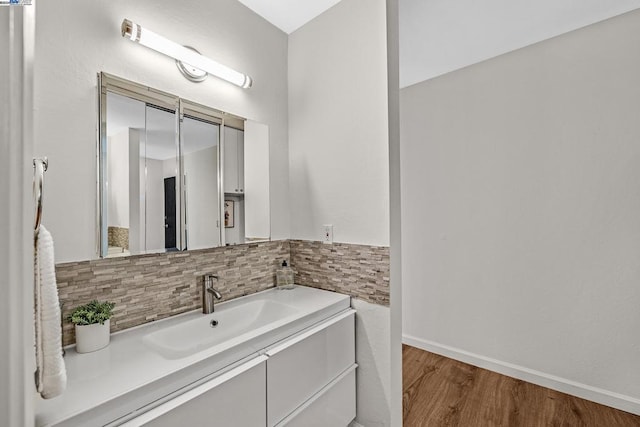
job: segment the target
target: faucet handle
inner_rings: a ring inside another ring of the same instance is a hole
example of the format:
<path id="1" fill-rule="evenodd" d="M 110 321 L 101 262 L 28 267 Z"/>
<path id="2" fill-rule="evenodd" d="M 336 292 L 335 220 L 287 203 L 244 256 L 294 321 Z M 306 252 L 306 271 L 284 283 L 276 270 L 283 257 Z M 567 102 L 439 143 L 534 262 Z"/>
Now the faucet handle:
<path id="1" fill-rule="evenodd" d="M 205 280 L 213 280 L 213 279 L 217 280 L 220 278 L 216 275 L 212 274 L 205 274 L 204 276 Z"/>
<path id="2" fill-rule="evenodd" d="M 220 278 L 216 275 L 212 274 L 205 274 L 204 277 L 204 288 L 206 289 L 210 289 L 213 287 L 213 283 L 215 279 L 216 281 Z"/>

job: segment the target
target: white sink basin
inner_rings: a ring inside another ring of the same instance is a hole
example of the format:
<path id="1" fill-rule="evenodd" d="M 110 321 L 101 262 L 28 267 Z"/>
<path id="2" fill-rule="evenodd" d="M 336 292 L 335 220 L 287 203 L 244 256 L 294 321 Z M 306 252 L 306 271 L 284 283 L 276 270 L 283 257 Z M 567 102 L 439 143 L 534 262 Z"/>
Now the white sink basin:
<path id="1" fill-rule="evenodd" d="M 217 345 L 226 344 L 232 344 L 233 339 L 245 339 L 245 334 L 257 334 L 274 323 L 285 319 L 300 311 L 293 307 L 267 298 L 229 307 L 224 306 L 216 312 L 160 330 L 148 334 L 143 337 L 143 342 L 154 351 L 169 359 L 176 359 L 188 356 Z"/>

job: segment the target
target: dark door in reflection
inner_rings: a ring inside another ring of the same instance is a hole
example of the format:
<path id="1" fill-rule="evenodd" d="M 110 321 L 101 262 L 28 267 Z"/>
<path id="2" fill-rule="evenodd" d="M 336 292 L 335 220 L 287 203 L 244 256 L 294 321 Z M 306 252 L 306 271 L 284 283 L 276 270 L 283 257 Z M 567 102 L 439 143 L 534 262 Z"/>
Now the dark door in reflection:
<path id="1" fill-rule="evenodd" d="M 165 249 L 170 250 L 176 250 L 177 247 L 176 242 L 176 179 L 175 177 L 170 177 L 168 178 L 164 178 L 164 204 L 165 236 Z"/>

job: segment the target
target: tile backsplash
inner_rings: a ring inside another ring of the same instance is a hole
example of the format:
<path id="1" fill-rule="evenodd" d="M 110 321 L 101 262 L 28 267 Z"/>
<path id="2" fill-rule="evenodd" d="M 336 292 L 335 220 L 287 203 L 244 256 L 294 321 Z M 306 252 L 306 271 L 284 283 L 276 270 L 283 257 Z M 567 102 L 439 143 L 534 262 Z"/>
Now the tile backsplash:
<path id="1" fill-rule="evenodd" d="M 356 298 L 379 305 L 389 306 L 389 276 L 390 272 L 389 247 L 336 243 L 330 244 L 314 241 L 290 240 L 292 268 L 296 271 L 296 283 L 307 286 L 348 294 Z"/>
<path id="2" fill-rule="evenodd" d="M 116 306 L 111 321 L 111 331 L 114 332 L 181 313 L 201 308 L 201 291 L 203 275 L 210 273 L 218 275 L 219 279 L 215 286 L 226 300 L 268 289 L 275 285 L 275 271 L 284 259 L 289 260 L 289 241 L 274 241 L 191 251 L 143 255 L 59 264 L 55 267 L 60 301 L 63 305 L 63 318 L 67 316 L 72 309 L 93 299 L 115 302 Z M 75 342 L 74 328 L 70 322 L 63 321 L 63 345 Z"/>
<path id="3" fill-rule="evenodd" d="M 283 260 L 288 260 L 296 273 L 296 283 L 342 293 L 379 305 L 389 305 L 389 248 L 383 247 L 336 243 L 328 245 L 317 242 L 293 240 L 255 243 L 192 251 L 142 255 L 58 264 L 56 270 L 59 295 L 65 319 L 72 309 L 93 299 L 116 302 L 116 307 L 111 322 L 111 331 L 114 332 L 200 308 L 203 276 L 210 273 L 220 276 L 216 288 L 223 296 L 223 301 L 258 292 L 275 286 L 275 273 Z M 63 321 L 63 345 L 75 343 L 74 327 L 70 322 Z"/>
<path id="4" fill-rule="evenodd" d="M 121 227 L 109 226 L 108 229 L 108 246 L 111 247 L 121 248 L 125 250 L 129 250 L 129 229 Z"/>

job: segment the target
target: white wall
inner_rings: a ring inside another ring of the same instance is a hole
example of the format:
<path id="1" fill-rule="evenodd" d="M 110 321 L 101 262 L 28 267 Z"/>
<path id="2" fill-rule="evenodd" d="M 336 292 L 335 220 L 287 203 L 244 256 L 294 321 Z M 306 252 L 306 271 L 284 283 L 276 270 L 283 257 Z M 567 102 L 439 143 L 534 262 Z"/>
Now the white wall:
<path id="1" fill-rule="evenodd" d="M 96 72 L 103 71 L 176 94 L 188 99 L 264 123 L 270 126 L 271 199 L 272 238 L 289 238 L 287 78 L 287 36 L 235 0 L 220 0 L 213 4 L 205 0 L 191 0 L 187 2 L 160 0 L 90 2 L 59 0 L 55 2 L 41 2 L 38 6 L 38 27 L 36 43 L 35 112 L 37 151 L 51 158 L 48 186 L 48 222 L 56 238 L 57 262 L 95 258 L 96 200 Z M 204 54 L 251 75 L 255 85 L 248 91 L 213 78 L 199 84 L 190 83 L 180 75 L 173 60 L 120 37 L 120 24 L 124 18 L 129 18 L 177 42 L 194 46 Z"/>
<path id="2" fill-rule="evenodd" d="M 339 242 L 378 245 L 389 245 L 389 196 L 387 112 L 386 19 L 384 1 L 344 0 L 291 34 L 289 40 L 289 115 L 291 214 L 291 236 L 298 239 L 321 240 L 322 224 L 334 224 L 334 240 Z"/>
<path id="3" fill-rule="evenodd" d="M 389 181 L 386 38 L 386 5 L 384 0 L 344 0 L 291 34 L 289 41 L 289 111 L 290 171 L 292 238 L 319 240 L 323 224 L 334 224 L 334 240 L 339 242 L 378 245 L 389 245 Z M 358 401 L 357 422 L 368 427 L 390 425 L 390 379 L 389 308 L 354 300 L 354 306 L 358 309 L 357 320 Z"/>
<path id="4" fill-rule="evenodd" d="M 390 418 L 392 426 L 401 426 L 403 418 L 402 350 L 402 283 L 401 244 L 402 237 L 401 226 L 401 175 L 400 154 L 399 93 L 399 0 L 386 0 L 387 41 L 388 99 L 389 164 L 390 242 L 390 317 L 389 321 L 390 337 L 389 351 L 390 355 Z"/>
<path id="5" fill-rule="evenodd" d="M 144 211 L 145 237 L 145 247 L 147 251 L 165 250 L 164 192 L 164 178 L 163 169 L 165 163 L 175 164 L 175 158 L 165 161 L 146 158 L 141 158 L 141 162 L 146 166 L 146 177 L 144 174 L 140 177 L 144 182 L 144 199 L 145 205 L 141 207 Z"/>
<path id="6" fill-rule="evenodd" d="M 108 137 L 107 148 L 107 158 L 109 159 L 107 163 L 108 203 L 107 224 L 110 226 L 129 228 L 129 129 Z"/>
<path id="7" fill-rule="evenodd" d="M 189 153 L 184 156 L 184 164 L 187 177 L 187 188 L 186 209 L 188 232 L 188 249 L 194 249 L 208 248 L 220 245 L 220 230 L 217 223 L 219 215 L 218 194 L 217 145 L 209 148 Z"/>
<path id="8" fill-rule="evenodd" d="M 406 342 L 514 375 L 640 413 L 640 333 L 640 219 L 640 120 L 640 49 L 640 12 L 633 12 L 401 90 L 402 185 L 403 329 Z"/>
<path id="9" fill-rule="evenodd" d="M 33 132 L 33 64 L 35 13 L 31 7 L 0 7 L 0 76 L 0 179 L 0 197 L 3 202 L 0 206 L 0 284 L 3 292 L 0 301 L 0 364 L 0 426 L 33 426 L 34 375 L 35 367 L 33 328 L 33 218 L 34 207 L 32 194 L 33 176 L 32 159 L 34 155 Z"/>
<path id="10" fill-rule="evenodd" d="M 129 230 L 128 234 L 129 240 L 129 251 L 132 253 L 139 253 L 146 249 L 146 207 L 145 198 L 146 194 L 145 181 L 145 159 L 142 155 L 146 142 L 146 133 L 141 130 L 130 128 L 128 140 L 128 176 L 127 180 L 129 203 L 128 202 L 129 209 L 127 213 L 129 216 Z"/>

